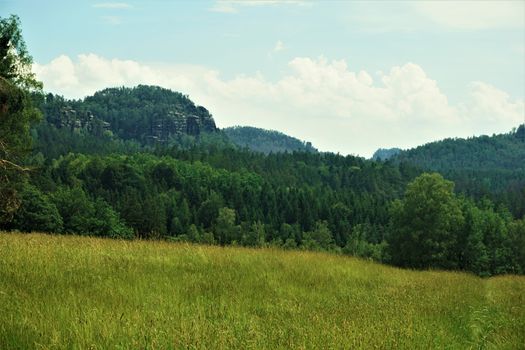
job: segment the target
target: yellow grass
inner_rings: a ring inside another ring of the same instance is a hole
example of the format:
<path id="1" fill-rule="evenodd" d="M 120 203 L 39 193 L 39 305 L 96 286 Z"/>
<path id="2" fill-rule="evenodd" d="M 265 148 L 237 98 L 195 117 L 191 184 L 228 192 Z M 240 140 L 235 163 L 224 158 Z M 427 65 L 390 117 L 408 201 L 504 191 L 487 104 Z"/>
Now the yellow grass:
<path id="1" fill-rule="evenodd" d="M 281 348 L 322 349 L 374 348 L 383 349 L 425 349 L 436 348 L 459 349 L 523 349 L 525 342 L 525 277 L 507 276 L 483 279 L 463 273 L 407 271 L 351 258 L 326 254 L 262 249 L 227 248 L 157 242 L 107 240 L 83 237 L 0 233 L 0 349 L 63 349 L 156 349 L 160 348 L 219 349 Z"/>

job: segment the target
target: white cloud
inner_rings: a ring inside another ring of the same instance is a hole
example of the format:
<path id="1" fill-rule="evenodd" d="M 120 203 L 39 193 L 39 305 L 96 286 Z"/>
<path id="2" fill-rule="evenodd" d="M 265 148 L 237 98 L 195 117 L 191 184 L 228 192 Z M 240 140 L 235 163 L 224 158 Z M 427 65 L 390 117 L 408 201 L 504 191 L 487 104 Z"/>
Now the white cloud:
<path id="1" fill-rule="evenodd" d="M 158 78 L 157 73 L 148 67 L 133 61 L 113 59 L 109 60 L 93 54 L 84 54 L 78 56 L 74 63 L 68 56 L 62 55 L 53 60 L 49 63 L 44 65 L 34 64 L 33 69 L 37 75 L 46 85 L 46 90 L 62 94 L 68 97 L 77 98 L 86 96 L 104 87 L 109 86 L 131 85 L 141 82 L 154 84 L 160 82 Z"/>
<path id="2" fill-rule="evenodd" d="M 128 9 L 133 7 L 130 4 L 121 2 L 107 2 L 105 3 L 97 3 L 92 5 L 92 7 L 96 8 L 115 9 Z"/>
<path id="3" fill-rule="evenodd" d="M 521 27 L 525 26 L 525 2 L 521 1 L 421 1 L 412 3 L 418 12 L 430 19 L 439 25 L 455 29 L 474 30 L 503 27 L 504 28 Z"/>
<path id="4" fill-rule="evenodd" d="M 470 117 L 472 121 L 482 120 L 488 122 L 496 124 L 501 123 L 505 123 L 509 121 L 517 125 L 524 120 L 524 115 L 525 108 L 523 100 L 512 100 L 510 96 L 505 92 L 496 88 L 489 84 L 477 81 L 470 83 L 469 89 L 469 98 L 464 105 L 459 106 L 465 115 Z"/>
<path id="5" fill-rule="evenodd" d="M 209 10 L 214 12 L 227 13 L 238 13 L 240 7 L 270 6 L 275 5 L 307 5 L 308 3 L 302 0 L 216 0 L 213 6 Z"/>
<path id="6" fill-rule="evenodd" d="M 75 60 L 63 55 L 46 64 L 34 66 L 35 74 L 45 83 L 45 90 L 76 98 L 83 97 L 103 88 L 113 86 L 133 86 L 140 83 L 160 85 L 189 95 L 197 103 L 206 106 L 214 115 L 219 126 L 248 125 L 276 129 L 312 142 L 321 149 L 369 156 L 378 147 L 410 147 L 441 138 L 507 131 L 522 122 L 525 111 L 523 99 L 513 99 L 503 91 L 483 82 L 474 82 L 468 86 L 468 99 L 456 105 L 451 105 L 435 80 L 431 79 L 419 65 L 411 63 L 391 68 L 387 73 L 378 72 L 374 78 L 366 71 L 352 72 L 344 60 L 329 61 L 322 57 L 317 59 L 297 57 L 289 62 L 288 72 L 276 81 L 268 81 L 262 74 L 240 75 L 230 80 L 222 79 L 219 72 L 202 66 L 180 65 L 151 66 L 128 60 L 108 59 L 92 54 L 78 55 Z"/>
<path id="7" fill-rule="evenodd" d="M 75 70 L 75 66 L 72 60 L 68 56 L 62 55 L 53 60 L 45 66 L 34 65 L 33 69 L 41 79 L 45 79 L 49 77 L 54 77 L 52 82 L 53 88 L 59 91 L 64 91 L 68 92 L 68 89 L 73 86 L 77 86 L 79 83 Z"/>

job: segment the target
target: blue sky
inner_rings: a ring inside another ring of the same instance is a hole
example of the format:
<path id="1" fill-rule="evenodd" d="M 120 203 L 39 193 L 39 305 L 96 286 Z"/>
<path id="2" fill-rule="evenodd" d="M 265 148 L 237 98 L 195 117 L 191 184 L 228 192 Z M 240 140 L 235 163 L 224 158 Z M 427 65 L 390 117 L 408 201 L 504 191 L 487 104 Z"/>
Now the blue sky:
<path id="1" fill-rule="evenodd" d="M 440 138 L 506 132 L 523 121 L 525 92 L 525 1 L 503 2 L 392 2 L 246 0 L 242 1 L 48 1 L 0 0 L 0 15 L 15 13 L 21 17 L 24 37 L 35 62 L 34 70 L 49 91 L 78 99 L 106 86 L 132 86 L 139 83 L 158 84 L 187 94 L 198 103 L 210 109 L 219 126 L 250 125 L 279 130 L 310 141 L 323 150 L 368 156 L 379 147 L 411 147 Z"/>

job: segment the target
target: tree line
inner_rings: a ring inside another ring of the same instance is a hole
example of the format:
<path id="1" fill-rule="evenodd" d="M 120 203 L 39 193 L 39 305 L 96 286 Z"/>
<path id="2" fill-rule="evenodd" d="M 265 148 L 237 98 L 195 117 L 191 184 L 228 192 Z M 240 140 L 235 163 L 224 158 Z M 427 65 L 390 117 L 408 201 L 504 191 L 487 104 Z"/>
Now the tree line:
<path id="1" fill-rule="evenodd" d="M 150 152 L 104 155 L 69 154 L 50 161 L 34 156 L 31 166 L 37 169 L 20 189 L 21 206 L 5 229 L 93 235 L 121 238 L 163 239 L 211 244 L 254 246 L 273 246 L 344 253 L 413 268 L 440 268 L 472 271 L 480 275 L 524 272 L 525 220 L 515 220 L 509 210 L 486 199 L 479 201 L 454 193 L 453 184 L 438 174 L 403 172 L 399 168 L 352 157 L 344 160 L 334 155 L 300 153 L 265 156 L 231 149 L 206 154 L 214 161 L 203 161 L 197 148 L 157 155 Z M 253 169 L 234 166 L 244 162 L 251 164 Z"/>

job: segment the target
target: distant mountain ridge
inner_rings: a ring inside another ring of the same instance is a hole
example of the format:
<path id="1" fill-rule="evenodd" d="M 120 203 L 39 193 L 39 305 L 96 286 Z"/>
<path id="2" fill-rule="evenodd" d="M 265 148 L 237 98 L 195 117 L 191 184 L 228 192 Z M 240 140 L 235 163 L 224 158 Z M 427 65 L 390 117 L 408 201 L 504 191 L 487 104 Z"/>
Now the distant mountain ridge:
<path id="1" fill-rule="evenodd" d="M 401 152 L 402 150 L 399 148 L 394 148 L 386 149 L 380 148 L 374 152 L 373 157 L 372 155 L 372 160 L 387 160 L 395 156 Z"/>
<path id="2" fill-rule="evenodd" d="M 232 142 L 238 146 L 247 148 L 253 151 L 267 154 L 271 153 L 294 152 L 317 152 L 310 142 L 306 142 L 290 136 L 278 131 L 245 126 L 236 126 L 223 129 L 225 133 Z"/>
<path id="3" fill-rule="evenodd" d="M 122 87 L 104 89 L 82 100 L 68 100 L 60 96 L 49 94 L 39 104 L 48 124 L 58 129 L 68 129 L 74 132 L 82 132 L 96 136 L 107 135 L 114 135 L 123 140 L 131 140 L 143 145 L 168 143 L 171 138 L 184 135 L 197 136 L 203 133 L 213 133 L 219 131 L 211 114 L 206 108 L 197 105 L 186 95 L 156 86 L 140 85 L 132 88 Z M 376 150 L 372 159 L 412 163 L 424 169 L 450 174 L 468 170 L 482 172 L 504 171 L 515 173 L 525 168 L 525 127 L 522 125 L 510 133 L 490 136 L 482 136 L 465 139 L 447 139 L 426 144 L 409 150 L 403 151 L 397 148 Z M 232 144 L 265 154 L 284 152 L 317 152 L 310 142 L 306 142 L 277 131 L 245 126 L 237 126 L 223 129 L 224 133 Z"/>
<path id="4" fill-rule="evenodd" d="M 515 170 L 520 169 L 525 170 L 525 126 L 521 124 L 518 128 L 508 133 L 489 136 L 485 135 L 463 139 L 464 138 L 449 138 L 439 141 L 433 142 L 404 151 L 401 151 L 392 158 L 400 161 L 409 161 L 423 167 L 437 171 L 448 171 L 452 169 L 473 169 L 478 170 L 501 169 Z"/>

